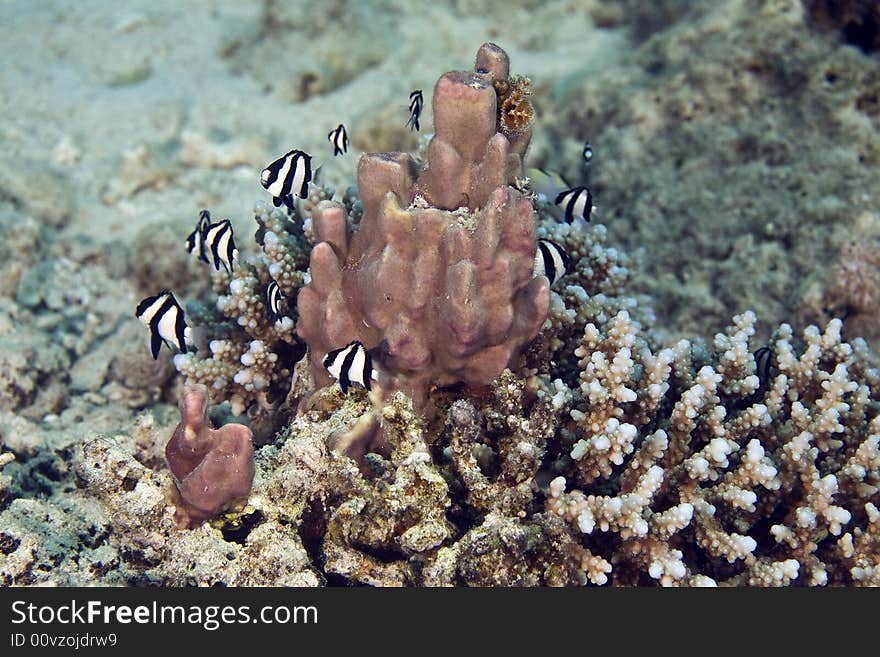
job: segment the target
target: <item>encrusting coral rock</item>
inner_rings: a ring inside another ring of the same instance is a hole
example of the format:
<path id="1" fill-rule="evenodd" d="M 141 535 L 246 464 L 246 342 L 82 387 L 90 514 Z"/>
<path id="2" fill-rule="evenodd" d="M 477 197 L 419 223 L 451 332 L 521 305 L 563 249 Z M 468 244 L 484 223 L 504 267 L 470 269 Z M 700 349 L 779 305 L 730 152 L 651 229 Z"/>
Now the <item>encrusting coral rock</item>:
<path id="1" fill-rule="evenodd" d="M 251 490 L 254 476 L 254 460 L 251 429 L 241 424 L 227 424 L 216 430 L 211 428 L 207 419 L 208 390 L 202 385 L 190 385 L 185 388 L 179 400 L 181 419 L 165 449 L 166 458 L 176 481 L 177 489 L 181 499 L 177 506 L 176 520 L 182 525 L 195 525 L 233 504 L 246 500 Z"/>
<path id="2" fill-rule="evenodd" d="M 404 153 L 368 154 L 360 160 L 357 179 L 364 211 L 357 233 L 350 236 L 342 204 L 329 202 L 319 204 L 311 218 L 318 243 L 311 252 L 311 281 L 299 292 L 297 333 L 308 345 L 313 379 L 321 386 L 331 382 L 322 360 L 327 353 L 356 340 L 377 351 L 374 362 L 378 369 L 380 386 L 386 391 L 403 390 L 422 408 L 430 387 L 461 383 L 484 387 L 493 381 L 538 331 L 549 308 L 549 281 L 544 277 L 532 278 L 536 241 L 535 212 L 528 198 L 511 186 L 521 174 L 521 155 L 528 141 L 521 133 L 515 150 L 499 128 L 494 81 L 507 79 L 507 54 L 490 43 L 478 52 L 476 72 L 449 72 L 439 79 L 432 99 L 436 132 L 428 147 L 426 168 L 416 177 L 412 159 Z"/>

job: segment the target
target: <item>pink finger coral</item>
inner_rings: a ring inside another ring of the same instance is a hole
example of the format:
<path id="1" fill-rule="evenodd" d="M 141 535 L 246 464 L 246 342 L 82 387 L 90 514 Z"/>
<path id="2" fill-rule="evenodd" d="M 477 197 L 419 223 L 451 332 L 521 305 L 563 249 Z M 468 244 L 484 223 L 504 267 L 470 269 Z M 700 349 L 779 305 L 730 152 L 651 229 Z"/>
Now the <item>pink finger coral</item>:
<path id="1" fill-rule="evenodd" d="M 474 72 L 448 72 L 439 79 L 433 95 L 435 134 L 427 148 L 427 162 L 419 174 L 410 156 L 402 153 L 366 154 L 359 163 L 358 182 L 364 212 L 358 230 L 352 235 L 341 203 L 321 202 L 311 216 L 317 241 L 310 258 L 311 280 L 299 293 L 297 333 L 308 345 L 312 375 L 318 386 L 331 383 L 322 361 L 327 353 L 356 340 L 374 350 L 380 385 L 385 391 L 402 390 L 424 409 L 430 387 L 462 383 L 477 386 L 489 385 L 536 334 L 547 315 L 550 300 L 548 279 L 532 276 L 536 244 L 535 212 L 529 199 L 513 186 L 522 171 L 521 159 L 531 132 L 524 123 L 510 139 L 499 111 L 496 88 L 508 80 L 508 58 L 502 49 L 487 43 L 479 51 Z"/>
<path id="2" fill-rule="evenodd" d="M 180 526 L 194 526 L 224 510 L 246 500 L 250 493 L 255 472 L 251 429 L 241 424 L 227 424 L 216 430 L 211 428 L 207 418 L 208 392 L 204 385 L 187 385 L 179 400 L 181 419 L 165 449 L 166 458 L 175 480 L 179 497 L 175 519 Z"/>

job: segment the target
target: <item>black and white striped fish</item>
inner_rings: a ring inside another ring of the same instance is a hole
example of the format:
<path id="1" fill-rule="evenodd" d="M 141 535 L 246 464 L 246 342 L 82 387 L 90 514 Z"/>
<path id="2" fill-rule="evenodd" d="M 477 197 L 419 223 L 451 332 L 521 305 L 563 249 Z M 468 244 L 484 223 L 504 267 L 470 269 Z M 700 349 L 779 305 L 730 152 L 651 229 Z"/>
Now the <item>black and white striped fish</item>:
<path id="1" fill-rule="evenodd" d="M 198 253 L 198 259 L 206 263 L 210 262 L 207 256 L 206 243 L 206 237 L 211 218 L 210 213 L 207 209 L 203 209 L 200 213 L 198 222 L 194 231 L 186 239 L 186 251 L 191 254 Z"/>
<path id="2" fill-rule="evenodd" d="M 760 388 L 766 388 L 778 372 L 778 370 L 774 364 L 775 357 L 772 349 L 768 344 L 756 350 L 753 354 L 756 366 L 756 374 L 759 378 Z"/>
<path id="3" fill-rule="evenodd" d="M 585 164 L 589 164 L 593 157 L 593 150 L 591 145 L 589 141 L 585 141 L 582 151 L 582 156 Z"/>
<path id="4" fill-rule="evenodd" d="M 546 276 L 549 280 L 552 287 L 559 279 L 567 273 L 570 264 L 570 260 L 568 255 L 562 247 L 553 241 L 545 239 L 539 239 L 537 245 L 537 249 L 534 262 L 533 276 Z"/>
<path id="5" fill-rule="evenodd" d="M 344 347 L 330 352 L 324 357 L 323 364 L 330 374 L 339 381 L 341 391 L 344 395 L 352 384 L 358 384 L 371 391 L 371 380 L 376 378 L 376 373 L 372 366 L 372 359 L 362 343 L 358 341 L 353 341 Z"/>
<path id="6" fill-rule="evenodd" d="M 150 331 L 150 347 L 153 358 L 157 360 L 160 347 L 163 342 L 170 347 L 175 347 L 182 353 L 187 353 L 186 343 L 189 336 L 190 330 L 185 321 L 184 311 L 174 296 L 169 290 L 165 289 L 158 294 L 144 299 L 138 304 L 135 315 Z"/>
<path id="7" fill-rule="evenodd" d="M 274 207 L 279 207 L 283 202 L 291 211 L 294 207 L 293 195 L 296 194 L 299 198 L 304 199 L 308 197 L 308 186 L 313 177 L 310 155 L 300 150 L 292 150 L 270 164 L 261 172 L 261 185 L 272 195 Z"/>
<path id="8" fill-rule="evenodd" d="M 213 257 L 213 265 L 219 272 L 221 263 L 222 263 L 227 272 L 231 273 L 238 255 L 238 251 L 235 246 L 232 225 L 229 219 L 208 225 L 207 229 L 204 235 L 204 241 Z"/>
<path id="9" fill-rule="evenodd" d="M 273 279 L 269 284 L 266 291 L 267 301 L 270 319 L 273 323 L 283 316 L 282 309 L 282 304 L 286 299 L 276 282 Z"/>
<path id="10" fill-rule="evenodd" d="M 333 146 L 333 156 L 341 155 L 347 152 L 349 142 L 346 129 L 344 124 L 340 124 L 337 128 L 328 133 L 328 139 Z"/>
<path id="11" fill-rule="evenodd" d="M 592 199 L 592 195 L 588 188 L 584 186 L 577 186 L 559 193 L 556 198 L 554 204 L 564 210 L 564 219 L 566 223 L 572 223 L 576 217 L 582 217 L 586 222 L 590 222 L 590 216 L 593 209 Z"/>
<path id="12" fill-rule="evenodd" d="M 416 90 L 410 93 L 410 102 L 409 106 L 410 116 L 406 124 L 408 126 L 417 131 L 420 129 L 419 119 L 422 111 L 424 102 L 423 97 L 422 90 Z"/>

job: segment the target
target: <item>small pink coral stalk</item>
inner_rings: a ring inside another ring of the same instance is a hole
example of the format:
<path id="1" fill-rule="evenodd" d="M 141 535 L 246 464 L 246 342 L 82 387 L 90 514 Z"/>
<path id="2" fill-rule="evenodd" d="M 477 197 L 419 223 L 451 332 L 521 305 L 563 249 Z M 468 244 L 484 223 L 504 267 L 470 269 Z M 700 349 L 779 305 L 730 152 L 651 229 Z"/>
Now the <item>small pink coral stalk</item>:
<path id="1" fill-rule="evenodd" d="M 227 508 L 246 501 L 251 491 L 255 471 L 251 429 L 241 424 L 228 424 L 214 430 L 207 421 L 208 389 L 203 385 L 189 385 L 184 388 L 179 401 L 181 419 L 165 449 L 166 458 L 175 480 L 179 497 L 175 518 L 180 527 L 193 527 Z"/>

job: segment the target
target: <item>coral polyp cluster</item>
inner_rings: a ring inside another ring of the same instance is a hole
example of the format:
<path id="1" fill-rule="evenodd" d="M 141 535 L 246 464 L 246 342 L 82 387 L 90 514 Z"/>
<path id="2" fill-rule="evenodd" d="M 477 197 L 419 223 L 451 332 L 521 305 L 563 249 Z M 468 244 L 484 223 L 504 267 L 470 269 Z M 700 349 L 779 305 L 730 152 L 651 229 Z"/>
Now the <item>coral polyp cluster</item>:
<path id="1" fill-rule="evenodd" d="M 534 119 L 534 109 L 528 97 L 532 95 L 531 82 L 528 78 L 520 76 L 513 76 L 507 80 L 496 80 L 494 86 L 498 100 L 498 111 L 499 123 L 503 132 L 508 135 L 517 135 L 526 131 L 531 125 Z"/>

